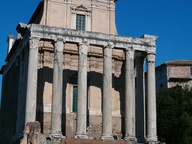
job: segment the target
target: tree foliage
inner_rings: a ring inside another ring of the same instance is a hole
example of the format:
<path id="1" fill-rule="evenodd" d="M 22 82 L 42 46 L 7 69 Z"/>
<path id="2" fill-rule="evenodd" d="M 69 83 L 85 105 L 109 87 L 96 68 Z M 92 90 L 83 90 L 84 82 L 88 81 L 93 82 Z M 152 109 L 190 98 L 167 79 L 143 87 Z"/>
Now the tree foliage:
<path id="1" fill-rule="evenodd" d="M 157 117 L 158 133 L 159 141 L 164 142 L 168 144 L 191 144 L 192 142 L 192 89 L 186 88 L 182 89 L 180 86 L 174 88 L 163 90 L 157 93 Z"/>

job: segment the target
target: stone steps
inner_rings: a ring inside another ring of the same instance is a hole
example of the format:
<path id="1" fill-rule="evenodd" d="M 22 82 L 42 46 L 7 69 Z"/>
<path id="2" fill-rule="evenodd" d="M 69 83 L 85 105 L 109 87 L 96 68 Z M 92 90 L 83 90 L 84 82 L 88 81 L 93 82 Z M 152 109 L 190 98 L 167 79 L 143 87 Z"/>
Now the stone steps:
<path id="1" fill-rule="evenodd" d="M 65 138 L 63 139 L 62 140 L 62 144 L 128 144 L 128 142 L 124 140 L 107 140 L 93 139 L 77 139 Z"/>

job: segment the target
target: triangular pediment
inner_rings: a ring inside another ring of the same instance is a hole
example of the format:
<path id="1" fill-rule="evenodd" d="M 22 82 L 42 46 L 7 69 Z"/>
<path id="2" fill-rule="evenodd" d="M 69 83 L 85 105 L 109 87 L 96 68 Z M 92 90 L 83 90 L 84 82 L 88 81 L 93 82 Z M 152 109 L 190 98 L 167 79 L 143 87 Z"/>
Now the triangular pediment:
<path id="1" fill-rule="evenodd" d="M 82 5 L 73 6 L 72 9 L 75 10 L 86 11 L 90 11 L 92 10 L 87 7 L 81 4 Z"/>

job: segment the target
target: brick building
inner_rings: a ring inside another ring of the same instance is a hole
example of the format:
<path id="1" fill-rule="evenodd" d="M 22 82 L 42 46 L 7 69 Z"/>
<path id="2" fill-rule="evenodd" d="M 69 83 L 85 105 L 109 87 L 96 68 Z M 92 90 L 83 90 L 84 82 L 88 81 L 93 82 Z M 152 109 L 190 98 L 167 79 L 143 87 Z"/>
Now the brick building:
<path id="1" fill-rule="evenodd" d="M 173 61 L 168 61 L 164 63 L 157 67 L 156 68 L 156 87 L 157 91 L 158 91 L 163 88 L 170 88 L 174 87 L 178 85 L 183 86 L 187 86 L 192 87 L 192 60 L 177 60 Z"/>

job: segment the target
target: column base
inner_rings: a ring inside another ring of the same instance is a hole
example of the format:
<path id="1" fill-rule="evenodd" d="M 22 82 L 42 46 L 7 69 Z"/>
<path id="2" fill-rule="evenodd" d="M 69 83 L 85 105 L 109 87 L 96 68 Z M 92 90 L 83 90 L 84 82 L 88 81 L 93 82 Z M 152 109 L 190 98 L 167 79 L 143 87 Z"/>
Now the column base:
<path id="1" fill-rule="evenodd" d="M 51 139 L 51 141 L 58 142 L 60 142 L 62 138 L 67 138 L 61 134 L 50 134 L 49 136 Z"/>
<path id="2" fill-rule="evenodd" d="M 137 138 L 134 136 L 127 136 L 127 134 L 124 138 L 124 140 L 128 141 L 129 144 L 137 144 Z"/>
<path id="3" fill-rule="evenodd" d="M 159 144 L 160 142 L 158 140 L 157 136 L 148 136 L 146 139 L 146 144 Z"/>
<path id="4" fill-rule="evenodd" d="M 77 134 L 73 137 L 76 139 L 79 139 L 77 138 L 82 139 L 89 139 L 88 135 L 86 134 Z"/>
<path id="5" fill-rule="evenodd" d="M 111 135 L 102 135 L 101 138 L 103 140 L 114 140 L 114 137 Z"/>

